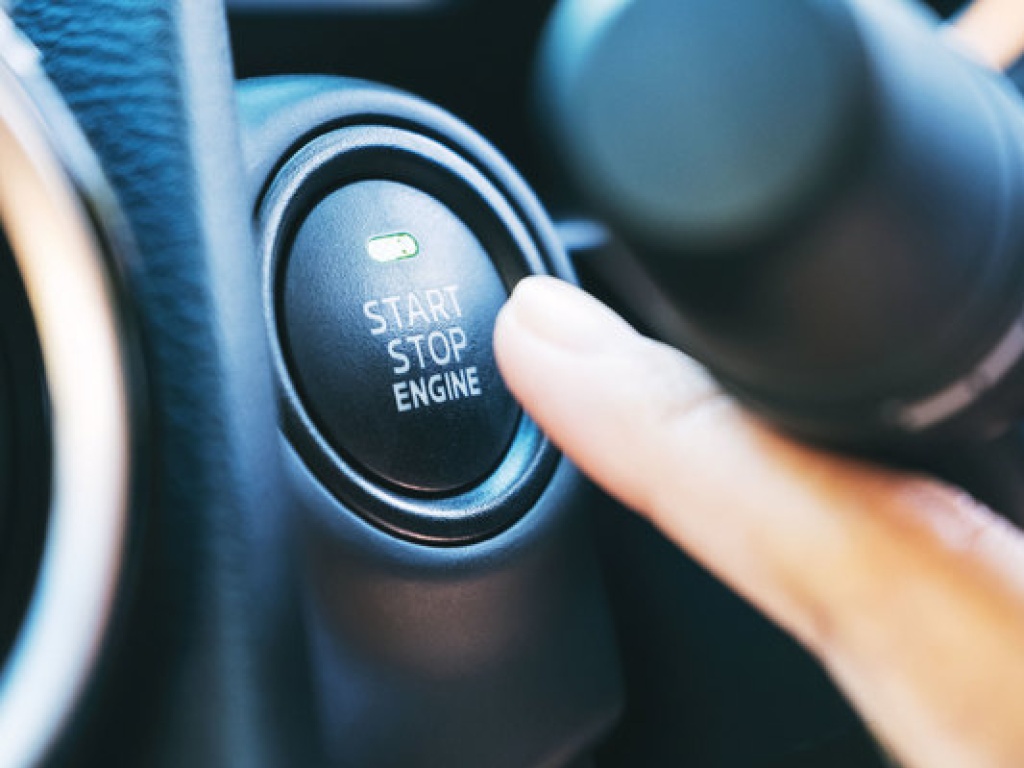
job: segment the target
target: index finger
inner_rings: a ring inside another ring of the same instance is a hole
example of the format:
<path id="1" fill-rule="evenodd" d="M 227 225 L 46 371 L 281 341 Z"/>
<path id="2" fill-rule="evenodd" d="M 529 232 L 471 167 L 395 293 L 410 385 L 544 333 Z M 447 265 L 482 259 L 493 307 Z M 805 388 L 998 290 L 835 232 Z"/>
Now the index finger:
<path id="1" fill-rule="evenodd" d="M 948 29 L 952 35 L 990 66 L 997 69 L 1005 69 L 1013 65 L 1024 53 L 1024 3 L 1019 0 L 974 0 Z"/>
<path id="2" fill-rule="evenodd" d="M 962 493 L 929 479 L 892 472 L 807 448 L 778 435 L 743 412 L 695 364 L 676 351 L 640 337 L 610 311 L 570 286 L 543 277 L 522 282 L 500 317 L 496 333 L 497 358 L 511 390 L 549 435 L 588 475 L 629 506 L 648 516 L 664 533 L 814 651 L 881 734 L 911 766 L 1024 765 L 1024 737 L 1016 717 L 1024 688 L 1024 542 L 1016 531 Z"/>

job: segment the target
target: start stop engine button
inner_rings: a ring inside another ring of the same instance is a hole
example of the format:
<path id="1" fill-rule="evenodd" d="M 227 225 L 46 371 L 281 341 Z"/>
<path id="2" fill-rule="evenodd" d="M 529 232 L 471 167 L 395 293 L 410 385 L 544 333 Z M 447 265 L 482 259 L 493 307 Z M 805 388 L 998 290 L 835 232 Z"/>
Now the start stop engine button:
<path id="1" fill-rule="evenodd" d="M 286 351 L 300 393 L 323 435 L 344 458 L 380 480 L 408 490 L 429 493 L 450 493 L 483 481 L 502 461 L 516 430 L 521 413 L 499 377 L 491 342 L 495 319 L 508 293 L 485 248 L 465 223 L 437 199 L 407 184 L 373 179 L 345 185 L 318 203 L 299 227 L 285 265 L 281 313 Z"/>

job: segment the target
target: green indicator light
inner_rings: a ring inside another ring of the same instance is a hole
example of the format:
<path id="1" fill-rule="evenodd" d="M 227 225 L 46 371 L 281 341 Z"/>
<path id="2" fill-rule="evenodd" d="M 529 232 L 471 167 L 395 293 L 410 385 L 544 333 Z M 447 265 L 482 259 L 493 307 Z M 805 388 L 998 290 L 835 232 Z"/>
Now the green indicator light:
<path id="1" fill-rule="evenodd" d="M 367 242 L 367 249 L 370 257 L 375 261 L 381 263 L 386 263 L 410 259 L 416 257 L 419 253 L 419 245 L 415 237 L 407 233 L 397 233 L 373 238 Z"/>

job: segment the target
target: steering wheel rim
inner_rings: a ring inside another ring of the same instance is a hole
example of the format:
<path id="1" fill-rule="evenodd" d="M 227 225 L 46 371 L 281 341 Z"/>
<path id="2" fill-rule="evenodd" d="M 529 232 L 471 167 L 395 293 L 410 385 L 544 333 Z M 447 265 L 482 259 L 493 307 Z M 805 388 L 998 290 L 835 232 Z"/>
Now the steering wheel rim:
<path id="1" fill-rule="evenodd" d="M 90 465 L 106 489 L 96 513 L 75 498 L 68 515 L 53 515 L 33 603 L 0 688 L 0 765 L 20 768 L 63 755 L 85 763 L 170 765 L 243 763 L 257 765 L 266 759 L 270 729 L 258 726 L 255 649 L 261 613 L 249 605 L 255 581 L 275 583 L 273 559 L 256 553 L 261 541 L 275 536 L 280 497 L 275 409 L 265 349 L 247 207 L 234 120 L 234 92 L 223 10 L 220 4 L 119 0 L 22 0 L 9 10 L 27 42 L 6 52 L 17 70 L 2 73 L 21 90 L 20 112 L 36 119 L 25 126 L 20 144 L 37 144 L 36 171 L 49 170 L 46 201 L 67 213 L 41 227 L 37 201 L 29 204 L 24 174 L 4 173 L 4 191 L 19 186 L 21 225 L 5 212 L 5 224 L 34 238 L 78 238 L 80 262 L 92 264 L 90 277 L 75 284 L 92 295 L 81 302 L 51 266 L 26 279 L 39 330 L 84 330 L 83 302 L 104 319 L 103 332 L 64 350 L 64 372 L 57 381 L 55 361 L 46 358 L 47 380 L 56 414 L 54 436 L 72 422 L 81 424 L 77 440 L 56 445 L 55 499 L 68 491 L 59 480 L 65 468 Z M 75 589 L 83 596 L 75 627 L 43 622 L 40 606 Z M 103 538 L 90 557 L 64 555 L 60 591 L 48 564 L 60 541 Z M 41 64 L 52 86 L 27 73 Z M 48 695 L 40 696 L 42 674 L 49 673 Z M 195 699 L 204 701 L 203 715 L 195 716 Z M 87 388 L 83 369 L 98 376 Z M 4 91 L 0 103 L 17 103 Z M 105 402 L 82 403 L 89 394 Z"/>
<path id="2" fill-rule="evenodd" d="M 18 39 L 6 24 L 0 31 L 7 60 L 0 70 L 0 118 L 5 140 L 0 143 L 0 210 L 18 268 L 27 289 L 42 348 L 53 424 L 53 467 L 49 528 L 31 603 L 0 684 L 0 765 L 27 765 L 37 763 L 73 707 L 102 644 L 119 573 L 129 487 L 129 402 L 133 400 L 123 322 L 118 318 L 101 246 L 82 202 L 88 200 L 105 207 L 112 199 L 99 171 L 80 142 L 66 141 L 60 151 L 43 139 L 52 132 L 36 118 L 41 111 L 63 129 L 66 139 L 77 139 L 55 95 L 47 87 L 28 44 Z M 75 349 L 90 349 L 90 365 L 83 365 Z M 40 227 L 40 219 L 56 225 Z"/>

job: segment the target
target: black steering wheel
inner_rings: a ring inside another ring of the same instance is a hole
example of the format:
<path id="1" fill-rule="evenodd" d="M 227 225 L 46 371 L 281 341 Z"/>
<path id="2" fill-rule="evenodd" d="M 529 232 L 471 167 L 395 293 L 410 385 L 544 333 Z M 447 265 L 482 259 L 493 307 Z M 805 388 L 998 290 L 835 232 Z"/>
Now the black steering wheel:
<path id="1" fill-rule="evenodd" d="M 19 386 L 27 393 L 12 410 L 12 418 L 28 421 L 43 383 L 46 403 L 35 404 L 38 420 L 49 425 L 51 462 L 30 460 L 31 439 L 15 453 L 32 468 L 12 466 L 23 503 L 4 507 L 5 527 L 26 527 L 19 514 L 43 521 L 44 529 L 24 531 L 18 566 L 25 575 L 6 582 L 15 616 L 0 691 L 0 765 L 33 766 L 49 755 L 78 764 L 233 765 L 265 752 L 251 667 L 257 611 L 251 603 L 253 542 L 280 514 L 275 410 L 251 256 L 250 214 L 243 196 L 231 68 L 222 7 L 215 3 L 114 0 L 25 1 L 9 9 L 18 31 L 5 26 L 0 105 L 3 227 L 24 289 L 11 279 L 4 290 L 23 295 L 25 307 L 4 301 L 5 351 L 20 362 L 4 376 L 5 391 Z M 35 347 L 39 370 L 25 369 Z"/>

